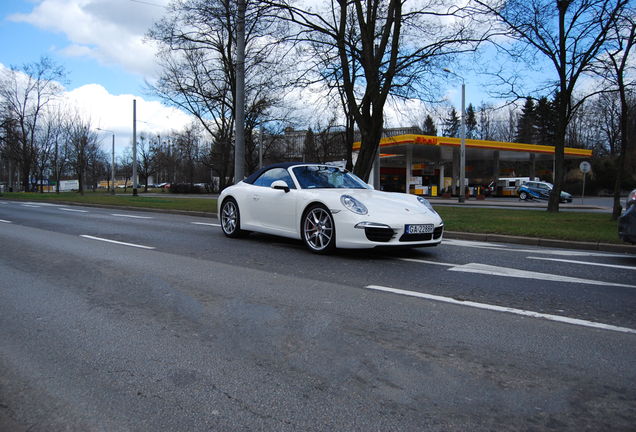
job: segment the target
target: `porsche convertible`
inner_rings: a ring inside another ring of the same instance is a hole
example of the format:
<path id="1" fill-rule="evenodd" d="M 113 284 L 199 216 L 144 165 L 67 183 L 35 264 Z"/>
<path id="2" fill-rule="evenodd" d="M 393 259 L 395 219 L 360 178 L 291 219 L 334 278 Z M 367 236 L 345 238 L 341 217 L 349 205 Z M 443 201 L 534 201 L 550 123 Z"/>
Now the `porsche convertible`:
<path id="1" fill-rule="evenodd" d="M 338 248 L 413 247 L 436 246 L 442 241 L 444 224 L 441 218 L 426 199 L 419 196 L 377 191 L 349 171 L 330 165 L 299 163 L 280 163 L 263 168 L 238 183 L 223 190 L 218 200 L 219 218 L 224 235 L 232 238 L 244 236 L 251 232 L 265 233 L 302 240 L 311 252 L 326 255 Z"/>

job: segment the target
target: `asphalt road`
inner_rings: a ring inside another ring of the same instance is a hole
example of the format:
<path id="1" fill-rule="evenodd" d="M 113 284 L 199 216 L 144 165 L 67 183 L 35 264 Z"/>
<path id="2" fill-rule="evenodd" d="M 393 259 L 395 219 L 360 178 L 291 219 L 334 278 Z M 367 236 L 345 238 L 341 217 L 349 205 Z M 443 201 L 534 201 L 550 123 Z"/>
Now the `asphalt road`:
<path id="1" fill-rule="evenodd" d="M 235 240 L 224 238 L 216 220 L 171 215 L 18 202 L 0 201 L 0 392 L 0 430 L 338 430 L 633 430 L 636 423 L 636 258 L 632 255 L 552 249 L 447 240 L 436 248 L 397 252 L 343 252 L 327 257 L 311 255 L 299 242 L 261 235 Z"/>

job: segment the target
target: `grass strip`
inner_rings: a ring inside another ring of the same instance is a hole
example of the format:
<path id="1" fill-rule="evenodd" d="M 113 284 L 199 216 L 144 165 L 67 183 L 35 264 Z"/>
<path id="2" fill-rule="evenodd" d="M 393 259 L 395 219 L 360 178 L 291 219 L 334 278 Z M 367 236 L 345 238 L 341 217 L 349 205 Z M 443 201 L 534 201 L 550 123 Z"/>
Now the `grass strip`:
<path id="1" fill-rule="evenodd" d="M 139 193 L 137 197 L 128 194 L 126 195 L 121 194 L 111 195 L 102 191 L 94 192 L 89 191 L 81 195 L 76 192 L 64 192 L 59 194 L 51 193 L 6 193 L 2 195 L 6 199 L 12 199 L 30 201 L 69 202 L 80 204 L 88 204 L 105 205 L 126 207 L 147 208 L 173 210 L 207 212 L 217 212 L 217 200 L 214 198 L 196 198 L 193 196 L 188 196 L 172 195 L 168 193 L 164 195 Z"/>
<path id="2" fill-rule="evenodd" d="M 436 209 L 445 221 L 445 230 L 473 233 L 488 234 L 496 234 L 559 240 L 564 240 L 585 242 L 620 243 L 617 232 L 617 222 L 611 220 L 611 213 L 597 213 L 562 211 L 555 213 L 550 213 L 545 210 L 531 210 L 447 207 L 438 206 Z"/>

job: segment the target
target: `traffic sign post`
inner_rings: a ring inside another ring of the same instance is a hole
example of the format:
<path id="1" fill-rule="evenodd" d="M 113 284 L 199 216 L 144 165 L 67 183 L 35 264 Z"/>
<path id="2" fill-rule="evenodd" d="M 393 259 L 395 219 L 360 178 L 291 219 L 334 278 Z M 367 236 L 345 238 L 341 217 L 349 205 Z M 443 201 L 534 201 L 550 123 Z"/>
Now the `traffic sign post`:
<path id="1" fill-rule="evenodd" d="M 580 165 L 580 169 L 584 174 L 584 178 L 582 196 L 582 204 L 584 204 L 585 186 L 586 178 L 586 174 L 591 170 L 591 166 L 589 162 L 585 161 L 582 161 Z"/>

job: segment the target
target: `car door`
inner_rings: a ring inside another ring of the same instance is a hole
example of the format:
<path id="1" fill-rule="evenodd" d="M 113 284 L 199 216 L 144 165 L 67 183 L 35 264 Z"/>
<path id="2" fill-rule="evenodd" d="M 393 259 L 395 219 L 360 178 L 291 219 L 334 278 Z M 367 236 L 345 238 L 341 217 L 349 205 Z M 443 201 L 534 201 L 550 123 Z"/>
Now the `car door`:
<path id="1" fill-rule="evenodd" d="M 534 182 L 527 182 L 522 186 L 524 186 L 528 193 L 532 198 L 541 198 L 539 191 L 538 184 Z"/>
<path id="2" fill-rule="evenodd" d="M 254 184 L 257 186 L 252 194 L 252 207 L 255 215 L 262 227 L 267 228 L 268 232 L 277 233 L 289 233 L 298 231 L 296 219 L 296 199 L 298 191 L 294 183 L 286 169 L 282 168 L 275 168 L 264 173 Z M 289 191 L 278 189 L 273 189 L 271 186 L 275 180 L 283 180 L 289 186 Z"/>
<path id="3" fill-rule="evenodd" d="M 538 183 L 537 185 L 537 189 L 539 193 L 541 199 L 549 200 L 551 190 L 547 184 L 542 183 Z"/>

